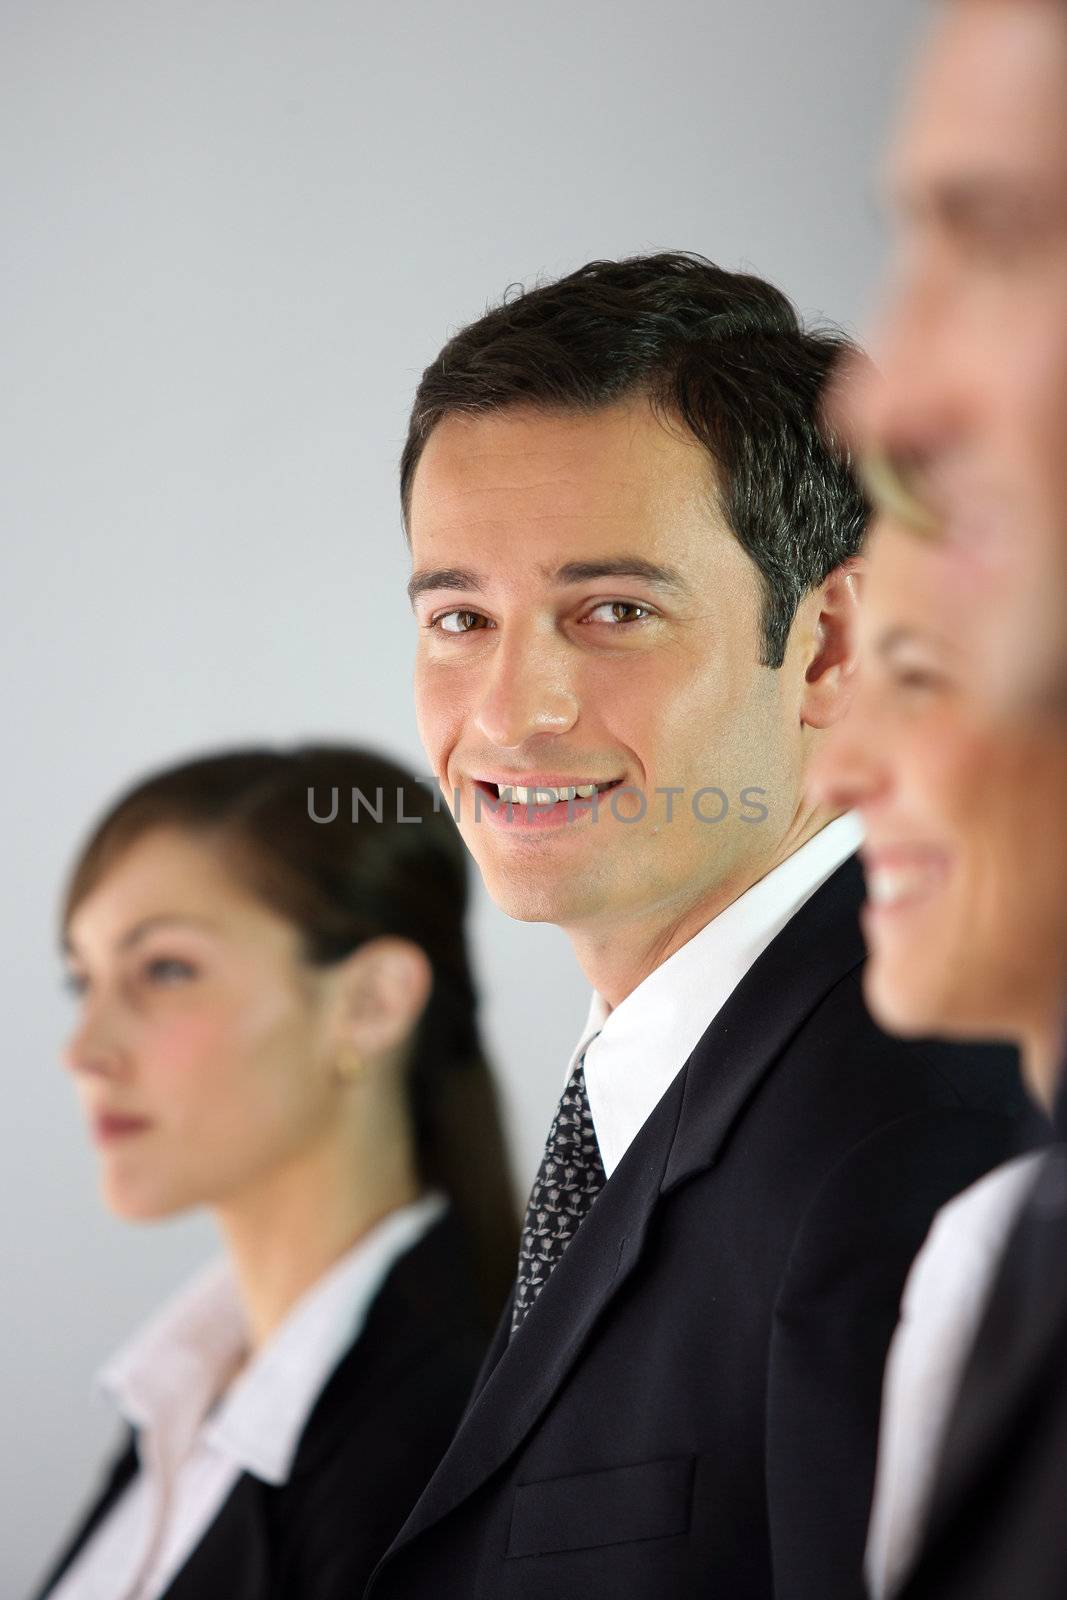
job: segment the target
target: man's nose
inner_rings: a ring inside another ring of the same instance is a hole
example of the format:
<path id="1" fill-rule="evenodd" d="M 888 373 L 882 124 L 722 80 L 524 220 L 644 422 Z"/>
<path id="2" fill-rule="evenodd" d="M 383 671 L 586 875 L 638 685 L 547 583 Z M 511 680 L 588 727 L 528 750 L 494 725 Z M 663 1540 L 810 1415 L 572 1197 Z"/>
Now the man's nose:
<path id="1" fill-rule="evenodd" d="M 843 374 L 835 392 L 835 410 L 847 435 L 862 453 L 880 454 L 900 464 L 922 467 L 950 449 L 967 407 L 968 359 L 961 360 L 954 331 L 956 314 L 947 299 L 947 287 L 932 270 L 906 277 L 890 289 L 870 342 L 872 360 L 856 364 Z"/>
<path id="2" fill-rule="evenodd" d="M 575 727 L 579 712 L 579 699 L 565 642 L 530 629 L 508 640 L 502 640 L 492 657 L 491 674 L 474 718 L 480 733 L 501 749 L 515 749 L 537 734 L 563 734 Z"/>

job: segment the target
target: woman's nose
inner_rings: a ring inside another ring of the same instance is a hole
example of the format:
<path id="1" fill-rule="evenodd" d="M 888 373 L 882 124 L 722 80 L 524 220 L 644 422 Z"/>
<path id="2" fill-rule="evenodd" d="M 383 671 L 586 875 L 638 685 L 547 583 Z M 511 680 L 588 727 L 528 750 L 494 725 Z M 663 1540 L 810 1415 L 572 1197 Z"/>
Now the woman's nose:
<path id="1" fill-rule="evenodd" d="M 886 788 L 886 772 L 873 741 L 873 730 L 855 715 L 855 706 L 851 712 L 827 733 L 824 741 L 813 757 L 806 779 L 809 800 L 839 811 L 861 808 L 878 797 Z"/>
<path id="2" fill-rule="evenodd" d="M 74 1074 L 113 1077 L 121 1076 L 126 1070 L 127 1056 L 116 1020 L 102 1004 L 86 1003 L 75 1029 L 62 1049 L 61 1058 L 63 1065 Z"/>

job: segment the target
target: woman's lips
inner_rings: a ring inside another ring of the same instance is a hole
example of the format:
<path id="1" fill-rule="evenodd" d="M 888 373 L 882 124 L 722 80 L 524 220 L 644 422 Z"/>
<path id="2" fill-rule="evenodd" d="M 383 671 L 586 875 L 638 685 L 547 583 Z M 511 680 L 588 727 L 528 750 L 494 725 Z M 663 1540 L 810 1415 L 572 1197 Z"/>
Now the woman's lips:
<path id="1" fill-rule="evenodd" d="M 93 1114 L 92 1121 L 93 1138 L 100 1143 L 108 1143 L 124 1139 L 148 1130 L 151 1125 L 147 1119 L 112 1113 L 100 1113 Z"/>
<path id="2" fill-rule="evenodd" d="M 895 847 L 888 849 L 868 848 L 862 852 L 867 890 L 867 910 L 875 914 L 889 913 L 919 903 L 942 887 L 948 875 L 948 858 L 944 852 L 932 847 Z"/>

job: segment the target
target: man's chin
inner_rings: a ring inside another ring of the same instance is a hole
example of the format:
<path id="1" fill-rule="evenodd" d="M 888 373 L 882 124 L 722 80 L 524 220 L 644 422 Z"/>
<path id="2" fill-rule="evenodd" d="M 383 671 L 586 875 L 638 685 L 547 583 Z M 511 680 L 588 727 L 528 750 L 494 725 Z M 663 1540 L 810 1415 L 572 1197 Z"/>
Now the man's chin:
<path id="1" fill-rule="evenodd" d="M 501 869 L 498 863 L 478 863 L 485 889 L 498 908 L 514 920 L 565 925 L 581 918 L 586 897 L 574 874 L 540 871 L 532 864 L 526 871 L 515 868 Z"/>
<path id="2" fill-rule="evenodd" d="M 485 889 L 499 909 L 512 919 L 525 922 L 563 925 L 574 918 L 569 914 L 574 908 L 574 894 L 553 893 L 549 886 L 534 887 L 485 878 Z"/>

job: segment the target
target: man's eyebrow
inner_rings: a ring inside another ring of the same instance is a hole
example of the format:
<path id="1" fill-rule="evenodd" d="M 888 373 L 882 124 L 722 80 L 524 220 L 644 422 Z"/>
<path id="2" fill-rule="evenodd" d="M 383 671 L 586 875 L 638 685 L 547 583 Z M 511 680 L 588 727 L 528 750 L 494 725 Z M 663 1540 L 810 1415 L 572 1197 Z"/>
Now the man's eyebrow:
<path id="1" fill-rule="evenodd" d="M 451 567 L 428 569 L 414 573 L 407 585 L 408 601 L 413 604 L 417 597 L 425 592 L 433 590 L 459 590 L 481 592 L 484 588 L 484 582 L 478 575 L 469 570 Z"/>
<path id="2" fill-rule="evenodd" d="M 659 588 L 679 593 L 688 593 L 688 586 L 680 572 L 671 567 L 651 562 L 641 557 L 624 555 L 617 557 L 567 563 L 550 576 L 559 584 L 571 584 L 613 577 L 637 578 Z"/>
<path id="3" fill-rule="evenodd" d="M 662 589 L 678 593 L 688 593 L 688 586 L 680 573 L 674 568 L 630 554 L 566 563 L 557 569 L 542 569 L 544 576 L 551 582 L 560 586 L 609 578 L 636 578 Z M 408 599 L 412 604 L 420 594 L 432 590 L 450 590 L 482 593 L 486 586 L 481 576 L 471 570 L 449 567 L 415 572 L 407 586 Z"/>
<path id="4" fill-rule="evenodd" d="M 116 950 L 126 950 L 132 947 L 150 932 L 162 925 L 192 927 L 200 929 L 217 930 L 218 925 L 209 919 L 180 913 L 160 913 L 141 920 L 127 931 L 117 943 Z M 62 953 L 67 956 L 77 956 L 77 949 L 69 934 L 64 934 L 62 942 Z"/>
<path id="5" fill-rule="evenodd" d="M 1025 221 L 1036 216 L 1049 205 L 1052 198 L 1038 177 L 976 171 L 932 178 L 929 182 L 902 186 L 897 192 L 897 204 L 902 211 L 918 220 L 933 219 L 948 227 L 964 227 L 983 218 Z"/>

